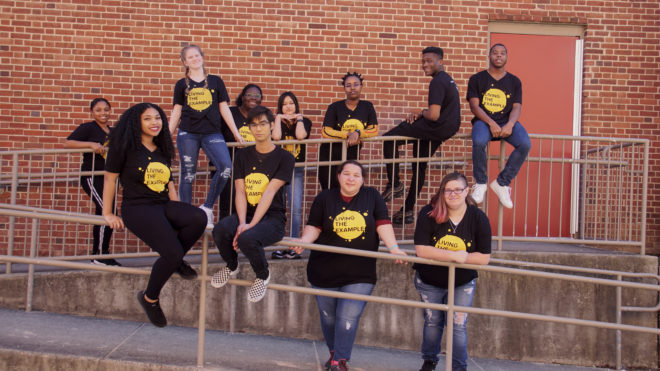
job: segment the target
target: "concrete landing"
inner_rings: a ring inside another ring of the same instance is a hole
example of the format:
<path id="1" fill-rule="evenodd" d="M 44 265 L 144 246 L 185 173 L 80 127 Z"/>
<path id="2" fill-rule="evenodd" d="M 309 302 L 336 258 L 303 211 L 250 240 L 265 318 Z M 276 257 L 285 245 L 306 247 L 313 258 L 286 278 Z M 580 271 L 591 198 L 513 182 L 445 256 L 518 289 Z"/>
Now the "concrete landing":
<path id="1" fill-rule="evenodd" d="M 197 329 L 172 326 L 157 328 L 148 323 L 91 318 L 57 314 L 0 309 L 0 369 L 13 371 L 32 370 L 102 370 L 106 371 L 125 370 L 197 370 Z M 322 370 L 328 355 L 324 342 L 213 331 L 206 331 L 204 370 Z M 355 346 L 349 366 L 351 370 L 418 370 L 422 363 L 418 352 L 404 351 L 380 348 L 375 347 Z M 469 358 L 468 370 L 493 371 L 567 371 L 606 370 L 595 368 Z M 437 371 L 445 370 L 442 359 Z M 145 316 L 136 320 L 147 321 Z"/>

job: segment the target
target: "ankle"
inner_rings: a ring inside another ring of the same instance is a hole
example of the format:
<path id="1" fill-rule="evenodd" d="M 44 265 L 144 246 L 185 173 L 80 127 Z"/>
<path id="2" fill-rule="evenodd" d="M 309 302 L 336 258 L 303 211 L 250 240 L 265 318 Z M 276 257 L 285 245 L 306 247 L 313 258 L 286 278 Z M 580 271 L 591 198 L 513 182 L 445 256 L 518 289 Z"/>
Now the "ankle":
<path id="1" fill-rule="evenodd" d="M 147 297 L 146 292 L 143 296 L 145 301 L 152 304 L 158 302 L 158 299 L 151 299 Z"/>

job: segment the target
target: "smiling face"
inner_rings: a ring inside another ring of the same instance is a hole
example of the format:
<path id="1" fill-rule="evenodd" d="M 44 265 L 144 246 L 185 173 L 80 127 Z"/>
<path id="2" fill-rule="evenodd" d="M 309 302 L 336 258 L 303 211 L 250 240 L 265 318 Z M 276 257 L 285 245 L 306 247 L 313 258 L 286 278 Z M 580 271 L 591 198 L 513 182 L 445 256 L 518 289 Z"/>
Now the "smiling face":
<path id="1" fill-rule="evenodd" d="M 261 92 L 255 87 L 249 87 L 245 92 L 242 98 L 242 107 L 246 112 L 258 105 L 260 105 L 262 100 Z"/>
<path id="2" fill-rule="evenodd" d="M 185 51 L 184 55 L 183 62 L 186 67 L 190 69 L 199 69 L 203 68 L 204 59 L 199 49 L 195 47 L 190 47 Z"/>
<path id="3" fill-rule="evenodd" d="M 466 200 L 468 192 L 467 184 L 464 183 L 461 178 L 461 180 L 452 180 L 446 183 L 443 193 L 444 199 L 446 203 L 448 209 L 458 209 L 466 205 Z"/>
<path id="4" fill-rule="evenodd" d="M 283 114 L 288 115 L 294 115 L 296 112 L 296 108 L 295 104 L 293 100 L 290 96 L 285 96 L 285 97 L 282 102 L 282 107 L 281 109 Z"/>
<path id="5" fill-rule="evenodd" d="M 94 106 L 91 111 L 93 119 L 99 124 L 103 125 L 107 125 L 111 109 L 109 105 L 103 100 L 99 100 Z"/>
<path id="6" fill-rule="evenodd" d="M 355 76 L 350 76 L 345 79 L 344 84 L 344 88 L 347 99 L 359 99 L 361 94 L 362 84 L 359 78 Z"/>
<path id="7" fill-rule="evenodd" d="M 498 68 L 504 67 L 507 61 L 508 57 L 507 51 L 505 47 L 501 45 L 496 45 L 490 50 L 489 57 L 489 61 L 491 66 Z"/>
<path id="8" fill-rule="evenodd" d="M 345 164 L 338 176 L 339 185 L 341 194 L 345 196 L 353 196 L 358 193 L 364 182 L 362 170 L 359 166 L 352 164 Z"/>
<path id="9" fill-rule="evenodd" d="M 434 76 L 439 72 L 443 70 L 443 61 L 438 54 L 434 53 L 424 53 L 422 60 L 422 67 L 424 72 L 426 76 Z"/>
<path id="10" fill-rule="evenodd" d="M 150 142 L 159 134 L 162 129 L 162 119 L 159 113 L 155 108 L 149 107 L 142 113 L 140 117 L 141 121 L 142 141 L 146 141 Z"/>

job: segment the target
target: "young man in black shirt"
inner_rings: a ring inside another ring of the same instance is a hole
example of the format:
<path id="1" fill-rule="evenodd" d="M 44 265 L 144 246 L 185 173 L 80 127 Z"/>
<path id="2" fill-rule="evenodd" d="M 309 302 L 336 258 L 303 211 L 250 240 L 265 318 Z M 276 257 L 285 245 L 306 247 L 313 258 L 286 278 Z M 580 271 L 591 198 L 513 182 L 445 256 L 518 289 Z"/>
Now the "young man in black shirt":
<path id="1" fill-rule="evenodd" d="M 508 160 L 505 167 L 499 174 L 496 180 L 490 182 L 490 187 L 497 195 L 501 204 L 507 208 L 513 208 L 513 203 L 510 196 L 510 184 L 524 162 L 531 148 L 531 143 L 525 128 L 517 121 L 521 114 L 522 96 L 522 90 L 521 81 L 505 69 L 508 56 L 506 47 L 501 44 L 496 44 L 491 47 L 489 54 L 489 68 L 474 75 L 470 79 L 468 84 L 467 97 L 472 112 L 475 116 L 472 121 L 473 163 L 473 174 L 477 183 L 473 186 L 472 198 L 479 204 L 483 201 L 487 188 L 487 161 L 486 146 L 492 140 L 504 140 L 515 147 Z"/>
<path id="2" fill-rule="evenodd" d="M 274 116 L 268 108 L 261 106 L 256 106 L 249 111 L 247 119 L 249 129 L 255 139 L 255 145 L 243 149 L 235 154 L 234 166 L 235 200 L 236 213 L 222 219 L 214 226 L 213 237 L 221 256 L 227 265 L 214 275 L 211 282 L 212 286 L 218 288 L 223 286 L 238 273 L 238 258 L 236 250 L 240 249 L 247 258 L 256 275 L 255 280 L 248 292 L 248 301 L 255 302 L 261 300 L 265 295 L 270 278 L 264 248 L 281 240 L 285 234 L 286 212 L 283 186 L 291 180 L 295 162 L 294 157 L 287 151 L 274 145 L 271 140 L 271 131 L 274 124 Z"/>
<path id="3" fill-rule="evenodd" d="M 422 67 L 426 76 L 433 76 L 429 86 L 428 106 L 419 113 L 410 113 L 407 118 L 397 126 L 387 132 L 383 136 L 406 136 L 420 139 L 412 141 L 413 147 L 413 154 L 414 158 L 430 157 L 442 142 L 452 137 L 458 130 L 460 126 L 460 100 L 457 87 L 451 76 L 444 72 L 443 58 L 444 54 L 442 49 L 438 47 L 427 47 L 422 52 Z M 417 197 L 424 185 L 427 161 L 413 162 L 410 188 L 403 207 L 393 217 L 394 224 L 412 223 L 414 219 L 414 208 Z M 404 186 L 399 179 L 399 163 L 386 164 L 388 183 L 382 195 L 387 202 L 392 196 L 397 197 L 403 194 Z M 398 147 L 409 142 L 401 139 L 401 141 L 385 141 L 383 146 L 384 158 L 390 159 L 399 157 Z"/>

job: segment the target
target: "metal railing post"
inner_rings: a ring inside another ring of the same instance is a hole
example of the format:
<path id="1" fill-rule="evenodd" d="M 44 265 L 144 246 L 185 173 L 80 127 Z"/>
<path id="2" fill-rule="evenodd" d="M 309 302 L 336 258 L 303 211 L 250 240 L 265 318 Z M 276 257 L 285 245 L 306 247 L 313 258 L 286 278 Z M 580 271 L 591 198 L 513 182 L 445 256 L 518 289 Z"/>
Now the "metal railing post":
<path id="1" fill-rule="evenodd" d="M 209 240 L 208 233 L 203 233 L 201 271 L 201 276 L 199 277 L 200 283 L 199 316 L 198 321 L 198 338 L 197 361 L 197 367 L 203 367 L 204 363 L 205 326 L 206 310 L 206 299 L 208 267 L 208 244 Z"/>
<path id="2" fill-rule="evenodd" d="M 14 153 L 12 156 L 12 168 L 11 183 L 10 204 L 15 205 L 16 203 L 18 183 L 18 153 Z M 15 228 L 15 217 L 10 215 L 9 220 L 8 243 L 8 255 L 11 256 L 13 255 L 14 242 Z M 11 262 L 6 262 L 6 273 L 8 274 L 12 273 Z"/>
<path id="3" fill-rule="evenodd" d="M 445 370 L 452 370 L 453 350 L 453 340 L 454 318 L 455 281 L 455 273 L 456 267 L 453 263 L 448 266 L 448 298 L 447 302 L 448 308 L 446 315 L 446 327 L 447 329 L 445 337 L 446 341 L 446 355 Z"/>
<path id="4" fill-rule="evenodd" d="M 621 330 L 616 329 L 616 370 L 622 370 L 622 334 Z M 622 290 L 621 286 L 616 286 L 616 324 L 622 324 Z M 622 281 L 622 276 L 617 274 L 617 281 Z"/>
<path id="5" fill-rule="evenodd" d="M 502 250 L 503 236 L 503 213 L 504 209 L 502 204 L 500 203 L 498 198 L 496 197 L 498 208 L 497 234 L 497 250 L 500 251 Z M 498 168 L 500 172 L 501 172 L 505 165 L 505 141 L 500 141 L 500 155 L 498 164 Z"/>
<path id="6" fill-rule="evenodd" d="M 31 312 L 32 308 L 32 304 L 34 283 L 34 264 L 28 264 L 28 279 L 27 283 L 26 304 L 26 312 Z M 30 246 L 30 258 L 35 258 L 36 256 L 37 242 L 39 219 L 35 218 L 32 221 L 32 226 Z"/>
<path id="7" fill-rule="evenodd" d="M 647 217 L 646 219 L 647 210 L 648 194 L 647 196 L 648 188 L 648 178 L 649 156 L 649 143 L 648 138 L 644 144 L 644 158 L 642 186 L 642 202 L 640 234 L 641 250 L 641 255 L 645 255 L 646 231 L 646 227 Z"/>

